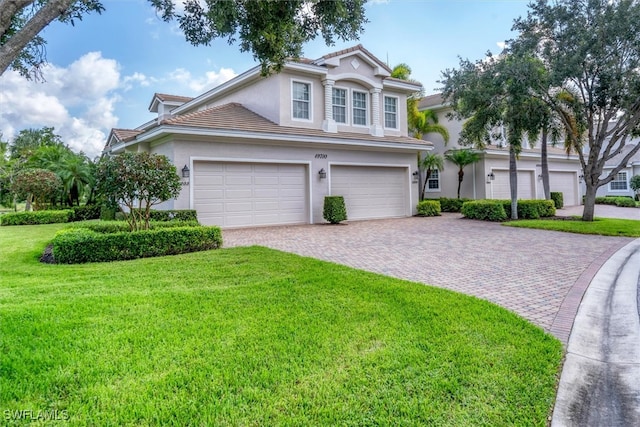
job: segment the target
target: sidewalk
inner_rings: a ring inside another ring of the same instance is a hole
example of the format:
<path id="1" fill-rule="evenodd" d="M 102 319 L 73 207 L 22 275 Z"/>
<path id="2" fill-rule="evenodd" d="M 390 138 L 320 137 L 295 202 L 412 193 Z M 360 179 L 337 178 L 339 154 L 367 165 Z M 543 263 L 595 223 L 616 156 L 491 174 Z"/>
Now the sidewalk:
<path id="1" fill-rule="evenodd" d="M 640 277 L 640 238 L 620 249 L 606 262 L 594 277 L 580 305 L 569 340 L 566 357 L 561 377 L 551 427 L 570 426 L 600 426 L 619 427 L 640 425 L 640 318 L 638 309 L 640 297 L 639 287 Z"/>
<path id="2" fill-rule="evenodd" d="M 640 208 L 630 208 L 607 205 L 595 205 L 595 217 L 608 218 L 631 219 L 640 220 Z M 584 207 L 585 206 L 579 205 L 577 206 L 571 206 L 556 210 L 556 215 L 565 217 L 572 216 L 582 216 Z"/>

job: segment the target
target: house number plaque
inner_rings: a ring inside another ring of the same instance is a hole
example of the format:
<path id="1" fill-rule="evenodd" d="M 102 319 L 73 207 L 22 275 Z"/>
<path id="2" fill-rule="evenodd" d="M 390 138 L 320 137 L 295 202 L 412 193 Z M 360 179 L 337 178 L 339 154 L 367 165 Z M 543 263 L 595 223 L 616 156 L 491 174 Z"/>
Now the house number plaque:
<path id="1" fill-rule="evenodd" d="M 318 159 L 327 159 L 328 155 L 323 153 L 317 153 L 316 155 L 315 153 L 315 158 Z"/>

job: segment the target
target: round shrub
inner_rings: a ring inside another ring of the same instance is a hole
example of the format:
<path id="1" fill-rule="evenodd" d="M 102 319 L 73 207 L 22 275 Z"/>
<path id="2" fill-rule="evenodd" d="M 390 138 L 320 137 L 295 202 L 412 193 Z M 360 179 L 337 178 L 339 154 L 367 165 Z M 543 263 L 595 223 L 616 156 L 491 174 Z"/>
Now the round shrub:
<path id="1" fill-rule="evenodd" d="M 435 200 L 423 200 L 417 204 L 417 212 L 419 216 L 439 216 L 441 213 L 441 206 L 439 201 Z"/>

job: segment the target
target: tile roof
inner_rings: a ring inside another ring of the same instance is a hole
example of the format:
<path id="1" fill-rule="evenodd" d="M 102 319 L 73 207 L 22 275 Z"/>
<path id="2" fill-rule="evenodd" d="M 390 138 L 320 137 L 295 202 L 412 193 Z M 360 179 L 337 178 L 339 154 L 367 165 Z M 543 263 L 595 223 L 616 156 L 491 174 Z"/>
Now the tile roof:
<path id="1" fill-rule="evenodd" d="M 439 93 L 431 95 L 427 96 L 426 96 L 421 99 L 418 104 L 418 108 L 419 110 L 441 105 L 444 103 L 444 99 L 440 93 Z"/>
<path id="2" fill-rule="evenodd" d="M 139 134 L 143 133 L 144 132 L 139 130 L 121 129 L 117 129 L 113 128 L 111 132 L 114 137 L 120 142 L 127 142 L 134 139 Z"/>
<path id="3" fill-rule="evenodd" d="M 230 103 L 162 120 L 159 125 L 182 127 L 189 127 L 261 133 L 267 134 L 296 135 L 311 137 L 317 137 L 337 139 L 345 139 L 378 142 L 386 142 L 408 144 L 414 144 L 418 146 L 431 146 L 429 142 L 409 137 L 397 136 L 374 137 L 368 134 L 348 132 L 329 133 L 319 129 L 311 129 L 279 125 L 248 109 L 238 103 Z"/>
<path id="4" fill-rule="evenodd" d="M 381 61 L 374 55 L 360 44 L 325 55 L 318 60 L 323 59 L 327 59 L 360 50 L 374 60 L 378 65 L 382 67 L 390 73 L 391 73 L 391 69 L 388 65 Z"/>
<path id="5" fill-rule="evenodd" d="M 157 97 L 160 101 L 167 102 L 187 102 L 192 100 L 194 98 L 190 97 L 182 96 L 167 94 L 159 93 L 155 93 L 153 97 Z"/>

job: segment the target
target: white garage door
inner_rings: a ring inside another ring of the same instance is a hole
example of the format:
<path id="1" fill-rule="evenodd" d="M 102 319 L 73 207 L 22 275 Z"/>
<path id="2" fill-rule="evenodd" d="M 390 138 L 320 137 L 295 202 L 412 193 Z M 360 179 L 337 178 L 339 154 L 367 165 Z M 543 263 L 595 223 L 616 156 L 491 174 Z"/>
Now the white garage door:
<path id="1" fill-rule="evenodd" d="M 239 163 L 227 162 L 194 162 L 194 176 L 193 180 L 194 190 L 194 206 L 200 222 L 207 225 L 218 225 L 224 227 L 236 227 L 308 223 L 307 195 L 308 191 L 306 166 L 295 164 Z"/>
<path id="2" fill-rule="evenodd" d="M 549 173 L 550 191 L 555 192 L 562 192 L 564 204 L 566 206 L 572 206 L 579 205 L 577 190 L 577 182 L 576 173 L 572 172 L 566 172 L 550 171 Z"/>
<path id="3" fill-rule="evenodd" d="M 409 205 L 409 197 L 407 169 L 396 167 L 341 166 L 333 165 L 330 170 L 331 188 L 331 194 L 344 196 L 348 219 L 353 220 L 410 216 Z"/>
<path id="4" fill-rule="evenodd" d="M 510 191 L 509 170 L 493 170 L 495 178 L 492 182 L 492 188 L 491 199 L 511 199 Z M 518 171 L 517 178 L 517 195 L 518 199 L 535 199 L 533 172 L 531 171 Z"/>

